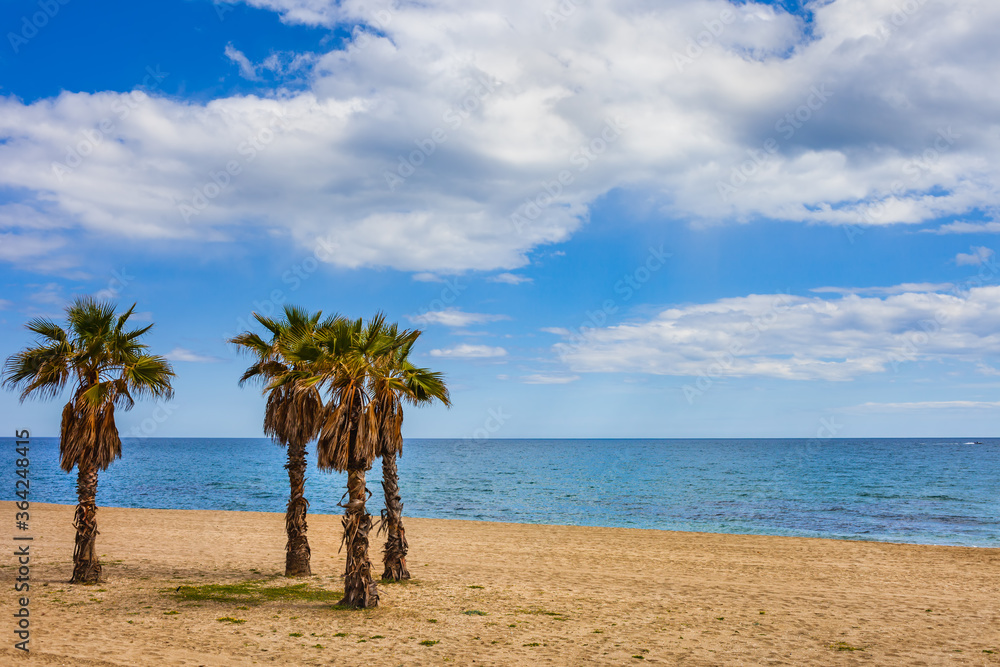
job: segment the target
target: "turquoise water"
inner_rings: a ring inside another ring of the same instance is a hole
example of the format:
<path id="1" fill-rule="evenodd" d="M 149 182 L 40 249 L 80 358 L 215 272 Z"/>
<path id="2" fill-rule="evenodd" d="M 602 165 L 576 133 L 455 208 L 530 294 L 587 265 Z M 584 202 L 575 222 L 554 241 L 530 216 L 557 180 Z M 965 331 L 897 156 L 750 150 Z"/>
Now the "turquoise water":
<path id="1" fill-rule="evenodd" d="M 1000 439 L 974 444 L 968 439 L 886 440 L 698 440 L 407 440 L 399 467 L 406 515 L 417 517 L 837 538 L 1000 548 Z M 100 477 L 98 504 L 123 507 L 283 511 L 288 489 L 283 450 L 265 439 L 149 439 L 124 439 L 124 457 Z M 31 442 L 31 499 L 38 502 L 75 503 L 75 476 L 59 471 L 56 438 L 34 438 Z M 306 493 L 314 513 L 336 513 L 345 487 L 345 476 L 318 472 L 312 455 Z M 0 470 L 5 471 L 5 499 L 14 499 L 14 439 L 0 439 Z M 369 474 L 370 510 L 376 516 L 382 506 L 379 462 Z"/>

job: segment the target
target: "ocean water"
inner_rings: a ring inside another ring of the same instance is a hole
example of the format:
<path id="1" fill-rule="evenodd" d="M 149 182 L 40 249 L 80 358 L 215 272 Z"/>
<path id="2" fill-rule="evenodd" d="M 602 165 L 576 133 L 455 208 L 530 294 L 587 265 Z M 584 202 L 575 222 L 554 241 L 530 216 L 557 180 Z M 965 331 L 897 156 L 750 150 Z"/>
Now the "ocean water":
<path id="1" fill-rule="evenodd" d="M 406 515 L 415 517 L 833 538 L 1000 548 L 1000 440 L 973 441 L 960 439 L 720 440 L 407 440 L 399 466 Z M 284 450 L 265 439 L 155 438 L 123 440 L 123 457 L 100 476 L 98 505 L 120 507 L 284 511 L 288 488 Z M 58 469 L 58 441 L 54 438 L 31 439 L 31 501 L 75 504 L 75 477 Z M 312 447 L 306 489 L 313 513 L 338 514 L 347 476 L 319 472 Z M 5 499 L 14 499 L 14 439 L 0 438 L 0 457 Z M 377 516 L 382 507 L 380 464 L 377 460 L 367 480 L 373 496 L 368 509 Z"/>

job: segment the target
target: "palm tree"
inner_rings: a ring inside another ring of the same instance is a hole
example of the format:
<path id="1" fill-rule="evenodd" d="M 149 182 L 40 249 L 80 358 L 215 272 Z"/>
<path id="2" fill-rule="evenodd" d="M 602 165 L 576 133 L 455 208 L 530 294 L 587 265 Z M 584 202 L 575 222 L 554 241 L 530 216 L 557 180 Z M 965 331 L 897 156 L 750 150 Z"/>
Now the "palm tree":
<path id="1" fill-rule="evenodd" d="M 340 604 L 357 608 L 377 607 L 379 597 L 376 583 L 371 574 L 371 564 L 368 554 L 372 518 L 365 507 L 370 493 L 366 486 L 366 475 L 378 453 L 378 427 L 371 392 L 371 378 L 380 371 L 376 361 L 400 343 L 384 335 L 385 317 L 378 313 L 366 326 L 361 319 L 350 321 L 343 320 L 323 330 L 316 338 L 322 353 L 313 365 L 305 382 L 317 386 L 324 385 L 331 395 L 317 445 L 319 467 L 324 470 L 334 470 L 348 473 L 348 501 L 344 508 L 342 547 L 346 545 L 345 596 Z"/>
<path id="2" fill-rule="evenodd" d="M 167 359 L 147 353 L 148 346 L 138 341 L 153 325 L 130 330 L 125 327 L 136 306 L 117 316 L 115 304 L 84 297 L 75 300 L 67 309 L 67 330 L 45 318 L 33 318 L 25 327 L 38 336 L 34 344 L 7 358 L 4 367 L 3 386 L 21 390 L 20 401 L 30 397 L 57 398 L 68 383 L 74 386 L 72 397 L 63 409 L 60 434 L 60 466 L 68 473 L 76 466 L 78 502 L 74 518 L 76 533 L 73 574 L 70 583 L 96 584 L 103 573 L 96 549 L 97 525 L 96 494 L 99 474 L 121 455 L 121 441 L 115 421 L 115 408 L 132 409 L 135 398 L 150 397 L 172 398 L 173 371 Z"/>
<path id="3" fill-rule="evenodd" d="M 285 306 L 283 320 L 277 321 L 254 313 L 254 318 L 271 333 L 269 341 L 252 332 L 245 332 L 228 341 L 252 355 L 254 362 L 244 373 L 239 382 L 241 386 L 250 381 L 262 382 L 264 393 L 268 395 L 263 425 L 265 434 L 287 450 L 286 468 L 289 477 L 290 493 L 286 511 L 286 577 L 311 576 L 311 570 L 306 517 L 309 504 L 304 494 L 306 467 L 306 445 L 318 435 L 324 406 L 318 389 L 295 381 L 291 374 L 309 364 L 307 349 L 315 349 L 313 342 L 317 329 L 331 324 L 336 318 L 320 323 L 321 312 L 314 314 L 293 306 Z"/>
<path id="4" fill-rule="evenodd" d="M 382 579 L 398 581 L 410 578 L 405 559 L 408 551 L 408 545 L 402 523 L 402 504 L 399 487 L 396 457 L 402 455 L 403 440 L 401 431 L 403 420 L 402 402 L 406 401 L 415 405 L 427 404 L 436 399 L 450 407 L 450 398 L 442 375 L 425 368 L 418 368 L 409 362 L 409 354 L 421 331 L 399 331 L 395 323 L 384 332 L 387 337 L 399 341 L 399 345 L 389 350 L 379 361 L 381 368 L 373 378 L 372 389 L 378 424 L 378 453 L 382 461 L 385 504 L 379 530 L 387 535 L 383 557 L 384 570 Z"/>

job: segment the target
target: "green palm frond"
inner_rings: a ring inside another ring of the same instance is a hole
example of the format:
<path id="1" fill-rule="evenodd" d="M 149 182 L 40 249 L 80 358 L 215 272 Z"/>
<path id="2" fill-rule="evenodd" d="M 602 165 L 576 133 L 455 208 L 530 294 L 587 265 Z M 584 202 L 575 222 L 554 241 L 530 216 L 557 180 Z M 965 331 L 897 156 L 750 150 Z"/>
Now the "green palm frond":
<path id="1" fill-rule="evenodd" d="M 135 398 L 148 396 L 170 398 L 173 392 L 171 384 L 174 372 L 164 357 L 149 355 L 139 339 L 151 329 L 152 325 L 129 331 L 125 327 L 135 308 L 135 304 L 119 316 L 113 303 L 82 296 L 66 307 L 66 329 L 46 319 L 38 318 L 29 321 L 25 327 L 38 336 L 34 344 L 7 358 L 3 368 L 3 386 L 21 391 L 20 401 L 31 397 L 55 398 L 72 382 L 73 397 L 63 410 L 60 441 L 61 466 L 68 471 L 79 464 L 104 469 L 121 454 L 121 444 L 115 421 L 115 406 L 128 410 L 133 407 Z"/>
<path id="2" fill-rule="evenodd" d="M 254 312 L 253 317 L 274 335 L 276 336 L 280 335 L 282 328 L 281 323 L 269 317 Z"/>
<path id="3" fill-rule="evenodd" d="M 161 356 L 145 355 L 137 358 L 130 364 L 123 368 L 123 377 L 129 392 L 139 398 L 149 397 L 169 399 L 173 397 L 173 391 L 170 380 L 175 375 L 169 362 Z"/>
<path id="4" fill-rule="evenodd" d="M 3 376 L 3 386 L 12 389 L 21 389 L 20 401 L 31 397 L 47 399 L 56 397 L 62 392 L 71 377 L 71 367 L 74 356 L 72 346 L 68 341 L 62 342 L 57 341 L 44 346 L 25 349 L 7 358 L 4 365 Z"/>
<path id="5" fill-rule="evenodd" d="M 25 325 L 27 329 L 50 341 L 58 341 L 63 342 L 67 340 L 67 335 L 64 329 L 50 320 L 43 318 L 34 318 Z"/>
<path id="6" fill-rule="evenodd" d="M 296 306 L 286 305 L 283 310 L 284 318 L 279 320 L 254 313 L 254 317 L 270 334 L 269 340 L 253 332 L 243 332 L 228 341 L 251 356 L 254 361 L 244 372 L 239 381 L 240 386 L 250 381 L 260 382 L 267 399 L 264 418 L 264 432 L 280 445 L 285 446 L 294 443 L 303 445 L 317 436 L 323 414 L 323 402 L 312 373 L 304 372 L 301 368 L 319 356 L 315 341 L 322 312 L 312 313 Z"/>

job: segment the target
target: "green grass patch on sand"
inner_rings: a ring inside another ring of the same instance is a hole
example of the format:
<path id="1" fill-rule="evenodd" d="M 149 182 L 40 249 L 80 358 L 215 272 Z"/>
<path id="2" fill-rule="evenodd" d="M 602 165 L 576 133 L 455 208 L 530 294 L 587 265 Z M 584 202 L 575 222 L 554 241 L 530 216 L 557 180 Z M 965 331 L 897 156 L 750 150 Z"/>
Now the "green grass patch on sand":
<path id="1" fill-rule="evenodd" d="M 211 601 L 226 604 L 238 605 L 244 608 L 277 601 L 322 602 L 331 603 L 339 601 L 343 596 L 342 592 L 313 588 L 307 583 L 296 584 L 287 586 L 280 586 L 267 585 L 269 580 L 249 580 L 231 584 L 209 584 L 197 586 L 180 586 L 176 590 L 172 589 L 166 592 L 182 601 L 188 602 L 199 601 Z"/>
<path id="2" fill-rule="evenodd" d="M 830 648 L 834 649 L 838 651 L 864 651 L 866 648 L 853 646 L 845 642 L 841 641 L 830 645 Z"/>
<path id="3" fill-rule="evenodd" d="M 240 619 L 227 616 L 228 617 L 222 617 L 215 619 L 219 622 L 223 622 L 237 624 L 242 624 L 246 622 L 246 619 Z"/>
<path id="4" fill-rule="evenodd" d="M 439 643 L 439 640 L 423 640 L 418 643 L 423 646 L 431 646 L 435 645 Z"/>
<path id="5" fill-rule="evenodd" d="M 489 615 L 487 614 L 489 613 L 478 610 L 468 610 L 463 612 L 464 615 L 469 615 L 484 616 Z"/>
<path id="6" fill-rule="evenodd" d="M 549 611 L 541 609 L 516 609 L 514 613 L 518 614 L 522 614 L 544 616 L 548 616 L 553 618 L 556 620 L 564 621 L 568 620 L 566 613 Z"/>

